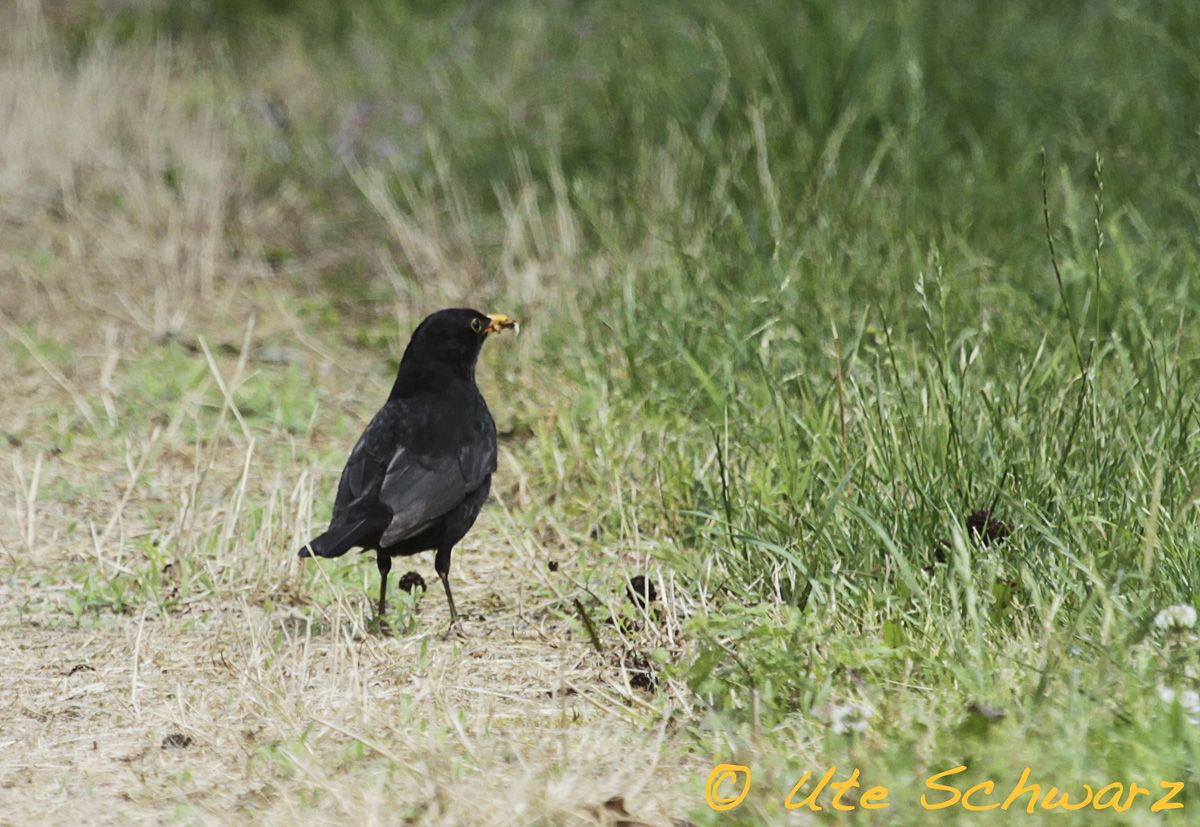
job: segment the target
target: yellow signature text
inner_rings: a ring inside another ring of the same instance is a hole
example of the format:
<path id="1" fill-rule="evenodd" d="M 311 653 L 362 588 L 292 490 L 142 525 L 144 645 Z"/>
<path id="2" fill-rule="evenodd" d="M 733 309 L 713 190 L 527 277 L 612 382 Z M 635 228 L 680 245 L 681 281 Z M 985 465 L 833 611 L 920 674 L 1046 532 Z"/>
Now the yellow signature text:
<path id="1" fill-rule="evenodd" d="M 919 806 L 927 811 L 955 808 L 970 812 L 1022 810 L 1030 814 L 1040 811 L 1113 810 L 1122 814 L 1136 806 L 1154 813 L 1183 808 L 1185 804 L 1178 799 L 1185 785 L 1183 781 L 1162 781 L 1153 789 L 1133 781 L 1111 781 L 1102 785 L 1078 784 L 1069 788 L 1032 781 L 1033 771 L 1029 766 L 1024 768 L 1015 784 L 1004 785 L 993 778 L 968 784 L 954 777 L 968 771 L 967 765 L 959 765 L 925 777 L 919 797 Z M 889 787 L 879 785 L 864 786 L 858 767 L 839 774 L 837 765 L 829 767 L 818 777 L 807 771 L 797 780 L 783 800 L 786 810 L 850 812 L 858 810 L 882 810 L 892 806 Z M 705 792 L 707 806 L 716 811 L 729 811 L 744 803 L 751 786 L 752 772 L 747 765 L 724 763 L 716 766 L 708 776 Z"/>

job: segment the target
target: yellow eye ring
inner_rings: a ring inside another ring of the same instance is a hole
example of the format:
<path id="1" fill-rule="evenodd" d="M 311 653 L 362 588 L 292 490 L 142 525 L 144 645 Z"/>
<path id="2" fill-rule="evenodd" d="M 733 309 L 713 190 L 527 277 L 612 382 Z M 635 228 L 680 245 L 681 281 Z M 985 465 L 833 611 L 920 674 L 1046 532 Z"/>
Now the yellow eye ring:
<path id="1" fill-rule="evenodd" d="M 470 326 L 474 333 L 482 333 L 484 330 L 484 324 L 482 319 L 475 318 L 471 320 Z"/>

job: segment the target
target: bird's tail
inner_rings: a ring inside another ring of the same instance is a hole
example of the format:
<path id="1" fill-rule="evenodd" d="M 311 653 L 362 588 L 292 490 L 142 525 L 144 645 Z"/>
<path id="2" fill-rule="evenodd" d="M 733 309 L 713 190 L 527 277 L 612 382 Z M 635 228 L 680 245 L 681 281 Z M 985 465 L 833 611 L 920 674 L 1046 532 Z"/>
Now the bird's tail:
<path id="1" fill-rule="evenodd" d="M 322 534 L 306 543 L 297 554 L 300 558 L 315 556 L 329 558 L 341 556 L 356 545 L 361 545 L 361 541 L 374 531 L 378 531 L 378 526 L 370 520 L 362 520 L 352 523 L 332 526 Z"/>

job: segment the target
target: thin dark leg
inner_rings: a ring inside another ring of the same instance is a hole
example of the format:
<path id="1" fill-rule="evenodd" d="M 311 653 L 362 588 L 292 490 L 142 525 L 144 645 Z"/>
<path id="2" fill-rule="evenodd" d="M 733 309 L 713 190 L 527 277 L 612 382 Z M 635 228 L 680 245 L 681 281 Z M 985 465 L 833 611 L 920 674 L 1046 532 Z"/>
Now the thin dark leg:
<path id="1" fill-rule="evenodd" d="M 444 587 L 449 605 L 451 627 L 457 622 L 457 613 L 452 595 L 448 577 L 449 573 L 452 548 L 444 548 L 438 550 L 435 559 L 435 568 Z"/>
<path id="2" fill-rule="evenodd" d="M 392 563 L 390 555 L 382 551 L 377 551 L 377 565 L 380 575 L 380 587 L 378 603 L 378 616 L 381 621 L 385 618 L 386 608 L 387 582 Z"/>

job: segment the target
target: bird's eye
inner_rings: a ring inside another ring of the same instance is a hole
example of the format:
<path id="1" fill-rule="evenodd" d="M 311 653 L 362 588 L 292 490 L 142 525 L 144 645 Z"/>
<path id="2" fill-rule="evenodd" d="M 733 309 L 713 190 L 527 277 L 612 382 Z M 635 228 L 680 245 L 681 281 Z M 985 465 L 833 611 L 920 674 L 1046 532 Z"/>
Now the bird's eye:
<path id="1" fill-rule="evenodd" d="M 484 324 L 482 320 L 478 318 L 471 319 L 470 327 L 475 333 L 479 333 L 483 332 L 484 328 Z"/>

